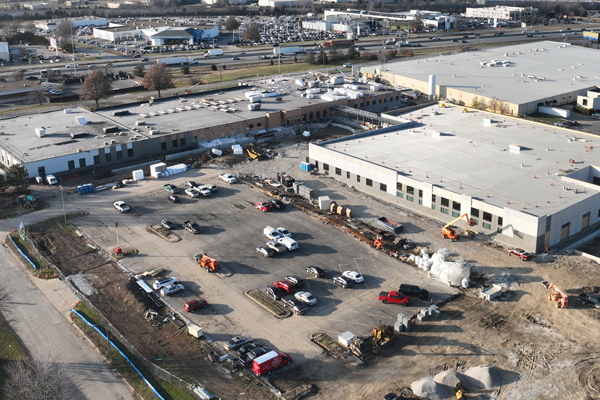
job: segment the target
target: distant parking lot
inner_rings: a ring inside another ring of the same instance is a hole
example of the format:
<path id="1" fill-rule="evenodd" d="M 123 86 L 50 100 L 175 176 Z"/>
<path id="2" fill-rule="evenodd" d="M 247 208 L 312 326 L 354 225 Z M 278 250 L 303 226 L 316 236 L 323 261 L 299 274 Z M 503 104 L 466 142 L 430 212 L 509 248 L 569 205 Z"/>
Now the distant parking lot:
<path id="1" fill-rule="evenodd" d="M 370 334 L 371 328 L 382 323 L 393 323 L 399 311 L 411 316 L 420 307 L 427 306 L 431 300 L 412 299 L 408 307 L 379 303 L 378 298 L 379 291 L 396 289 L 401 282 L 419 285 L 429 290 L 434 303 L 456 291 L 441 283 L 428 279 L 424 273 L 372 249 L 332 226 L 325 225 L 294 208 L 263 213 L 256 209 L 254 203 L 269 199 L 265 195 L 239 183 L 231 185 L 217 180 L 218 170 L 203 170 L 176 175 L 168 179 L 142 181 L 136 186 L 98 193 L 88 199 L 98 207 L 89 208 L 90 216 L 79 221 L 79 227 L 107 251 L 112 251 L 116 243 L 115 221 L 119 223 L 119 238 L 121 247 L 138 249 L 139 254 L 122 260 L 123 264 L 136 273 L 164 267 L 170 276 L 177 276 L 187 290 L 167 299 L 176 309 L 181 310 L 184 303 L 198 296 L 208 300 L 210 307 L 189 316 L 220 344 L 237 334 L 248 334 L 264 343 L 292 354 L 296 360 L 319 353 L 319 349 L 307 339 L 314 331 L 324 331 L 335 337 L 348 330 L 360 335 Z M 262 290 L 287 275 L 296 275 L 307 280 L 302 290 L 310 291 L 319 301 L 306 314 L 278 320 L 243 294 L 247 291 L 257 289 Z M 299 249 L 266 258 L 256 252 L 256 247 L 266 245 L 262 229 L 267 225 L 287 228 L 299 245 Z M 181 193 L 181 203 L 173 204 L 167 200 L 168 194 L 161 185 L 171 182 L 183 190 L 183 182 L 191 179 L 199 183 L 218 184 L 218 191 L 209 197 L 191 198 Z M 199 252 L 206 252 L 234 274 L 229 277 L 206 273 L 191 257 Z M 167 217 L 179 227 L 174 231 L 181 237 L 181 241 L 171 243 L 148 230 L 148 225 L 157 224 Z M 355 270 L 365 276 L 365 282 L 346 289 L 333 285 L 331 278 L 346 270 Z M 195 221 L 202 227 L 202 233 L 194 235 L 181 229 L 181 223 L 188 220 Z M 132 214 L 120 214 L 111 204 L 118 200 L 124 200 L 135 209 Z M 306 266 L 318 266 L 326 270 L 326 279 L 312 278 L 306 272 Z"/>

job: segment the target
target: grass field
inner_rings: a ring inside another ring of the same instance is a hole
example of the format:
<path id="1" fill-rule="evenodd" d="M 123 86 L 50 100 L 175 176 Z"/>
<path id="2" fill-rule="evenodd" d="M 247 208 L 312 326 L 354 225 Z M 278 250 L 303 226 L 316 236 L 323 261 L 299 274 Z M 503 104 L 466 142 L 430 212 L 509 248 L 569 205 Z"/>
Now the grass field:
<path id="1" fill-rule="evenodd" d="M 27 357 L 27 351 L 21 344 L 17 336 L 7 322 L 2 314 L 0 314 L 0 390 L 1 392 L 5 377 L 4 368 L 9 362 L 25 358 Z"/>

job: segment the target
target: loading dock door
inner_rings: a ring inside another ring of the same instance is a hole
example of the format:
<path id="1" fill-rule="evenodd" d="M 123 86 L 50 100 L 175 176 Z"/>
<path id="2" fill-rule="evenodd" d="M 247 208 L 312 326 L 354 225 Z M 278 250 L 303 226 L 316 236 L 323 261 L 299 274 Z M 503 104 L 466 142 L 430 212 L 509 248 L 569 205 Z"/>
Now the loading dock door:
<path id="1" fill-rule="evenodd" d="M 563 225 L 561 229 L 561 240 L 562 240 L 569 237 L 570 229 L 570 223 L 567 223 Z"/>
<path id="2" fill-rule="evenodd" d="M 582 218 L 582 229 L 584 229 L 588 227 L 589 226 L 590 218 L 590 212 L 589 212 L 585 214 L 584 214 Z"/>

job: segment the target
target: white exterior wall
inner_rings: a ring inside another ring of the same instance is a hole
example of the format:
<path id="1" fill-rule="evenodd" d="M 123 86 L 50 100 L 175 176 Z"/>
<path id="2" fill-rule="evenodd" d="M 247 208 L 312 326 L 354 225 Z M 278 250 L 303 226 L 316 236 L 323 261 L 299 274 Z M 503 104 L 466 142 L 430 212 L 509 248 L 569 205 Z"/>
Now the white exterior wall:
<path id="1" fill-rule="evenodd" d="M 46 174 L 51 174 L 69 171 L 68 165 L 68 161 L 75 160 L 75 170 L 79 170 L 79 159 L 85 158 L 86 162 L 86 166 L 90 166 L 94 165 L 94 155 L 99 155 L 99 150 L 92 150 L 90 151 L 70 154 L 50 159 L 37 161 L 23 164 L 29 174 L 30 178 L 38 176 L 38 167 L 44 166 Z"/>
<path id="2" fill-rule="evenodd" d="M 219 27 L 215 25 L 213 28 L 209 29 L 203 28 L 202 39 L 211 39 L 218 36 L 219 34 Z"/>

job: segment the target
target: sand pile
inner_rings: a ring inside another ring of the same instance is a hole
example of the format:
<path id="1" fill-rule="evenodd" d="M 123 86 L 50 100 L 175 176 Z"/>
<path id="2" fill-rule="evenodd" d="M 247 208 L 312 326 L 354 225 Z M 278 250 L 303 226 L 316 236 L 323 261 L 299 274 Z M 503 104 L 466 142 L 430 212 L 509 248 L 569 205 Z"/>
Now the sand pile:
<path id="1" fill-rule="evenodd" d="M 423 378 L 423 379 L 416 381 L 411 384 L 411 388 L 414 394 L 428 400 L 443 400 L 450 396 L 449 392 L 441 385 L 437 383 L 430 378 Z"/>
<path id="2" fill-rule="evenodd" d="M 469 384 L 476 387 L 480 389 L 490 389 L 502 385 L 502 378 L 501 371 L 497 368 L 493 366 L 487 365 L 485 366 L 479 366 L 473 367 L 467 370 L 464 374 Z"/>
<path id="3" fill-rule="evenodd" d="M 456 385 L 459 383 L 463 384 L 467 378 L 463 374 L 459 372 L 454 369 L 450 369 L 442 372 L 434 376 L 433 380 L 437 383 L 442 386 L 452 395 L 455 391 Z"/>

